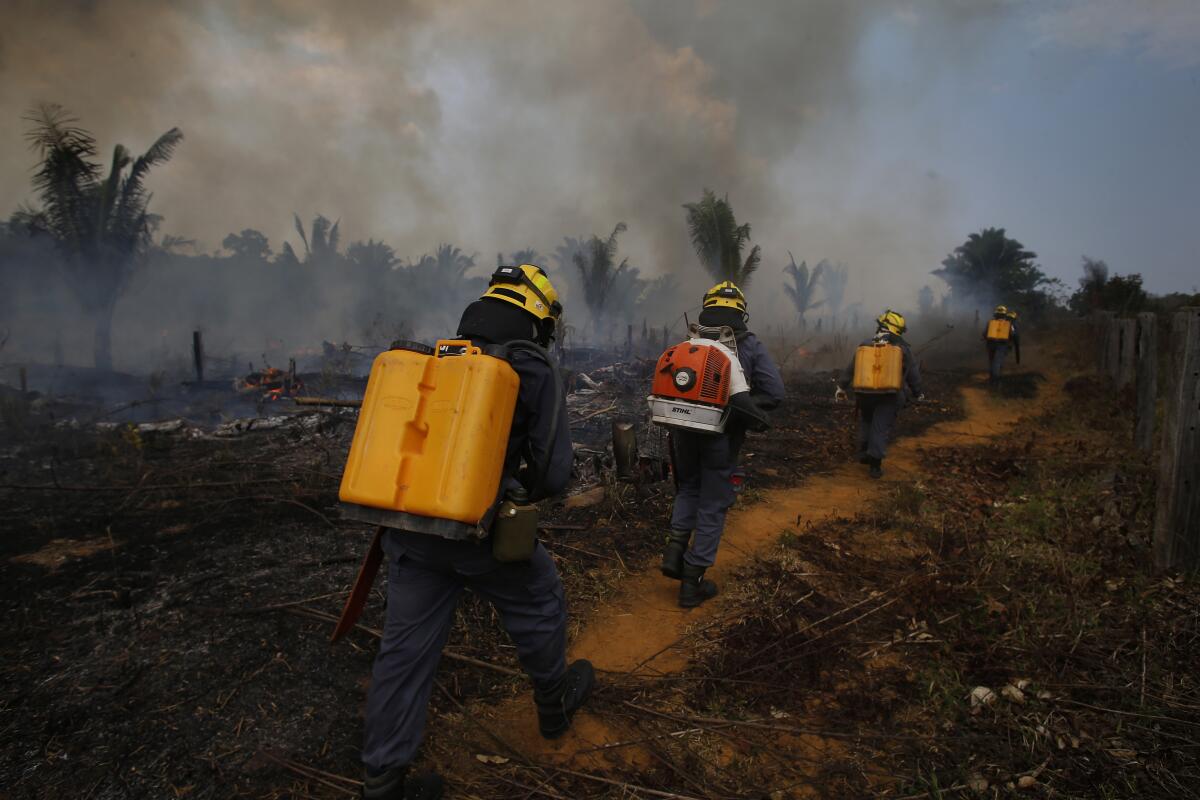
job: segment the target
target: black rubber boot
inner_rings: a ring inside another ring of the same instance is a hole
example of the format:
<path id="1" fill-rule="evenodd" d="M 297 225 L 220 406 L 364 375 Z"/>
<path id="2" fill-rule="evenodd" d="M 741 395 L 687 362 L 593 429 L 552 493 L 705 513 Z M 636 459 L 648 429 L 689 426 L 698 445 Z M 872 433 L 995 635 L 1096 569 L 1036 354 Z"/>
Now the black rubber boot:
<path id="1" fill-rule="evenodd" d="M 881 467 L 882 459 L 872 458 L 869 461 L 869 476 L 873 479 L 881 478 L 883 473 Z"/>
<path id="2" fill-rule="evenodd" d="M 595 679 L 594 669 L 589 660 L 579 659 L 569 665 L 562 679 L 555 686 L 544 688 L 535 688 L 534 697 L 538 713 L 540 734 L 547 739 L 556 739 L 563 735 L 569 728 L 575 712 L 584 705 L 594 687 Z"/>
<path id="3" fill-rule="evenodd" d="M 663 575 L 669 578 L 677 580 L 681 578 L 684 565 L 683 558 L 689 543 L 691 533 L 686 531 L 672 530 L 667 534 L 667 541 L 660 568 Z"/>
<path id="4" fill-rule="evenodd" d="M 443 780 L 439 775 L 431 772 L 412 774 L 407 766 L 390 769 L 378 774 L 372 774 L 368 771 L 363 784 L 362 797 L 366 800 L 440 800 L 443 796 Z"/>
<path id="5" fill-rule="evenodd" d="M 682 573 L 678 604 L 684 608 L 693 608 L 718 595 L 718 587 L 713 581 L 704 579 L 705 567 L 698 567 L 685 563 Z"/>
<path id="6" fill-rule="evenodd" d="M 866 465 L 871 463 L 871 457 L 864 452 L 860 452 L 856 457 L 858 463 Z"/>

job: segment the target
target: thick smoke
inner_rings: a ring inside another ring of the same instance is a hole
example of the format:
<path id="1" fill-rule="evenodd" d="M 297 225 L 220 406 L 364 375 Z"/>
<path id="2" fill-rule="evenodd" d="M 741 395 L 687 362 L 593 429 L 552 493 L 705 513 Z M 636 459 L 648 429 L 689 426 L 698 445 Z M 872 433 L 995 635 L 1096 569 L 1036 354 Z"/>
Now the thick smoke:
<path id="1" fill-rule="evenodd" d="M 778 296 L 788 249 L 812 261 L 825 256 L 851 265 L 849 297 L 875 304 L 915 303 L 916 290 L 961 232 L 945 232 L 938 223 L 953 200 L 935 174 L 898 156 L 891 175 L 856 172 L 855 149 L 864 143 L 856 126 L 864 107 L 880 100 L 857 67 L 864 41 L 881 25 L 913 24 L 930 45 L 924 69 L 952 69 L 999 7 L 975 3 L 920 4 L 918 15 L 868 3 L 685 0 L 584 3 L 533 2 L 163 3 L 144 0 L 69 3 L 21 0 L 8 4 L 0 47 L 0 207 L 5 213 L 28 199 L 31 156 L 23 147 L 21 113 L 36 102 L 60 102 L 108 147 L 119 141 L 137 151 L 174 124 L 187 136 L 175 159 L 152 174 L 153 210 L 165 216 L 164 231 L 196 239 L 201 252 L 214 252 L 227 233 L 254 227 L 266 233 L 277 252 L 285 239 L 298 246 L 291 213 L 340 219 L 343 244 L 373 236 L 413 261 L 446 241 L 478 254 L 479 275 L 493 263 L 492 253 L 532 246 L 546 256 L 568 236 L 608 233 L 619 220 L 630 226 L 620 247 L 646 278 L 676 272 L 685 293 L 670 319 L 692 304 L 708 280 L 697 268 L 679 207 L 708 187 L 729 195 L 740 220 L 751 222 L 765 257 L 750 298 L 763 317 L 788 313 Z M 313 340 L 346 335 L 343 312 L 313 322 Z M 899 197 L 879 190 L 896 182 L 907 187 Z M 117 309 L 119 321 L 138 313 L 126 303 Z"/>

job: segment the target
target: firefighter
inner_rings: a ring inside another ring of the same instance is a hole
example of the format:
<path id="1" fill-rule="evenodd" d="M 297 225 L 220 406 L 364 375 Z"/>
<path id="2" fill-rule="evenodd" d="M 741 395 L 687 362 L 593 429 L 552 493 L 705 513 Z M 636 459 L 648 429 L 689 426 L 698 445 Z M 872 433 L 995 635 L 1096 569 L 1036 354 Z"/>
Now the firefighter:
<path id="1" fill-rule="evenodd" d="M 989 369 L 989 386 L 999 386 L 1002 368 L 1011 346 L 1014 353 L 1016 363 L 1020 365 L 1020 338 L 1016 323 L 1017 313 L 1003 305 L 998 305 L 994 310 L 992 318 L 981 334 L 987 348 Z"/>
<path id="2" fill-rule="evenodd" d="M 705 571 L 714 563 L 722 534 L 727 510 L 736 498 L 732 478 L 737 465 L 738 454 L 746 434 L 749 416 L 735 415 L 720 435 L 678 430 L 671 432 L 672 454 L 677 486 L 669 532 L 661 566 L 662 575 L 681 581 L 678 602 L 684 608 L 694 607 L 717 595 L 718 589 L 714 582 L 704 578 Z M 748 318 L 746 300 L 740 289 L 729 280 L 711 288 L 704 296 L 698 323 L 708 327 L 729 326 L 735 333 L 738 358 L 751 388 L 751 400 L 760 412 L 775 409 L 785 397 L 785 391 L 781 375 L 764 345 L 747 327 Z"/>
<path id="3" fill-rule="evenodd" d="M 877 319 L 877 331 L 874 337 L 864 342 L 865 347 L 881 343 L 898 346 L 903 354 L 901 387 L 896 391 L 877 393 L 856 392 L 856 402 L 859 416 L 858 427 L 858 462 L 868 465 L 870 478 L 882 478 L 882 464 L 897 414 L 911 396 L 919 402 L 924 400 L 921 378 L 917 361 L 903 335 L 906 330 L 906 323 L 903 315 L 887 309 Z M 834 399 L 843 403 L 847 398 L 846 390 L 851 385 L 855 371 L 855 362 L 853 359 L 841 377 Z"/>
<path id="4" fill-rule="evenodd" d="M 562 583 L 550 556 L 540 541 L 528 562 L 502 563 L 493 558 L 490 542 L 477 543 L 389 529 L 383 543 L 388 559 L 387 617 L 367 699 L 362 757 L 366 773 L 363 796 L 375 800 L 429 800 L 442 797 L 442 779 L 434 773 L 411 773 L 410 766 L 422 737 L 430 692 L 462 589 L 467 588 L 493 604 L 534 687 L 533 695 L 542 737 L 553 739 L 565 733 L 594 686 L 594 670 L 586 659 L 566 665 L 566 612 Z M 525 492 L 531 502 L 562 492 L 566 486 L 574 463 L 565 403 L 554 367 L 530 350 L 512 349 L 510 363 L 519 378 L 518 398 L 501 479 L 501 494 Z M 561 312 L 556 291 L 541 268 L 528 265 L 498 267 L 485 293 L 463 311 L 457 335 L 481 347 L 528 340 L 548 348 Z"/>

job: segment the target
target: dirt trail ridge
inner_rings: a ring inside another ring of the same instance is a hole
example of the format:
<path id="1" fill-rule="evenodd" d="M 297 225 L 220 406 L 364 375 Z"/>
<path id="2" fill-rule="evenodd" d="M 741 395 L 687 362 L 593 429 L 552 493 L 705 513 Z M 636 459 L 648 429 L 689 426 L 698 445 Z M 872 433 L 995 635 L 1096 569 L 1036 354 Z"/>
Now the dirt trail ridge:
<path id="1" fill-rule="evenodd" d="M 1043 383 L 1035 400 L 1003 400 L 988 394 L 982 374 L 962 390 L 966 418 L 937 424 L 921 434 L 897 440 L 889 449 L 882 481 L 868 480 L 865 466 L 847 462 L 827 474 L 811 477 L 797 486 L 766 491 L 753 504 L 730 511 L 717 563 L 707 574 L 721 586 L 750 555 L 774 542 L 787 529 L 798 531 L 829 519 L 853 515 L 881 488 L 919 479 L 919 450 L 986 440 L 1009 433 L 1019 418 L 1037 412 L 1058 398 L 1054 377 Z M 685 610 L 677 606 L 678 582 L 664 578 L 655 566 L 625 579 L 617 596 L 588 613 L 588 621 L 570 648 L 569 659 L 588 658 L 600 671 L 629 672 L 650 676 L 680 672 L 688 662 L 687 631 L 718 620 L 723 610 L 720 596 L 697 609 Z M 525 753 L 559 763 L 570 761 L 583 768 L 594 759 L 578 757 L 624 735 L 582 711 L 568 736 L 550 743 L 539 738 L 531 702 L 524 696 L 492 708 L 486 715 L 503 732 L 508 743 Z M 621 760 L 636 766 L 638 756 L 626 749 Z"/>

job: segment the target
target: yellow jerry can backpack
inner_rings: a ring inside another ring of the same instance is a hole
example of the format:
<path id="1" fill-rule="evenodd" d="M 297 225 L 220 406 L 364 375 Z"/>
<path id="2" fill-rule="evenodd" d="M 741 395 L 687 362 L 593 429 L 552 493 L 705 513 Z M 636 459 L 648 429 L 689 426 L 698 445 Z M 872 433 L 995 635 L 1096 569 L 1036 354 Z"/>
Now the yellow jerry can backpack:
<path id="1" fill-rule="evenodd" d="M 455 539 L 482 538 L 487 533 L 479 524 L 496 501 L 519 389 L 519 377 L 503 356 L 486 353 L 466 340 L 438 340 L 436 350 L 420 343 L 399 343 L 377 357 L 372 366 L 339 492 L 344 516 L 364 522 Z"/>
<path id="2" fill-rule="evenodd" d="M 856 393 L 888 393 L 900 391 L 903 384 L 903 351 L 899 346 L 882 342 L 858 347 L 855 355 L 854 374 L 852 385 Z"/>
<path id="3" fill-rule="evenodd" d="M 1010 340 L 1012 324 L 1010 320 L 1004 319 L 993 319 L 989 321 L 986 333 L 986 339 L 990 342 L 1006 342 Z"/>

